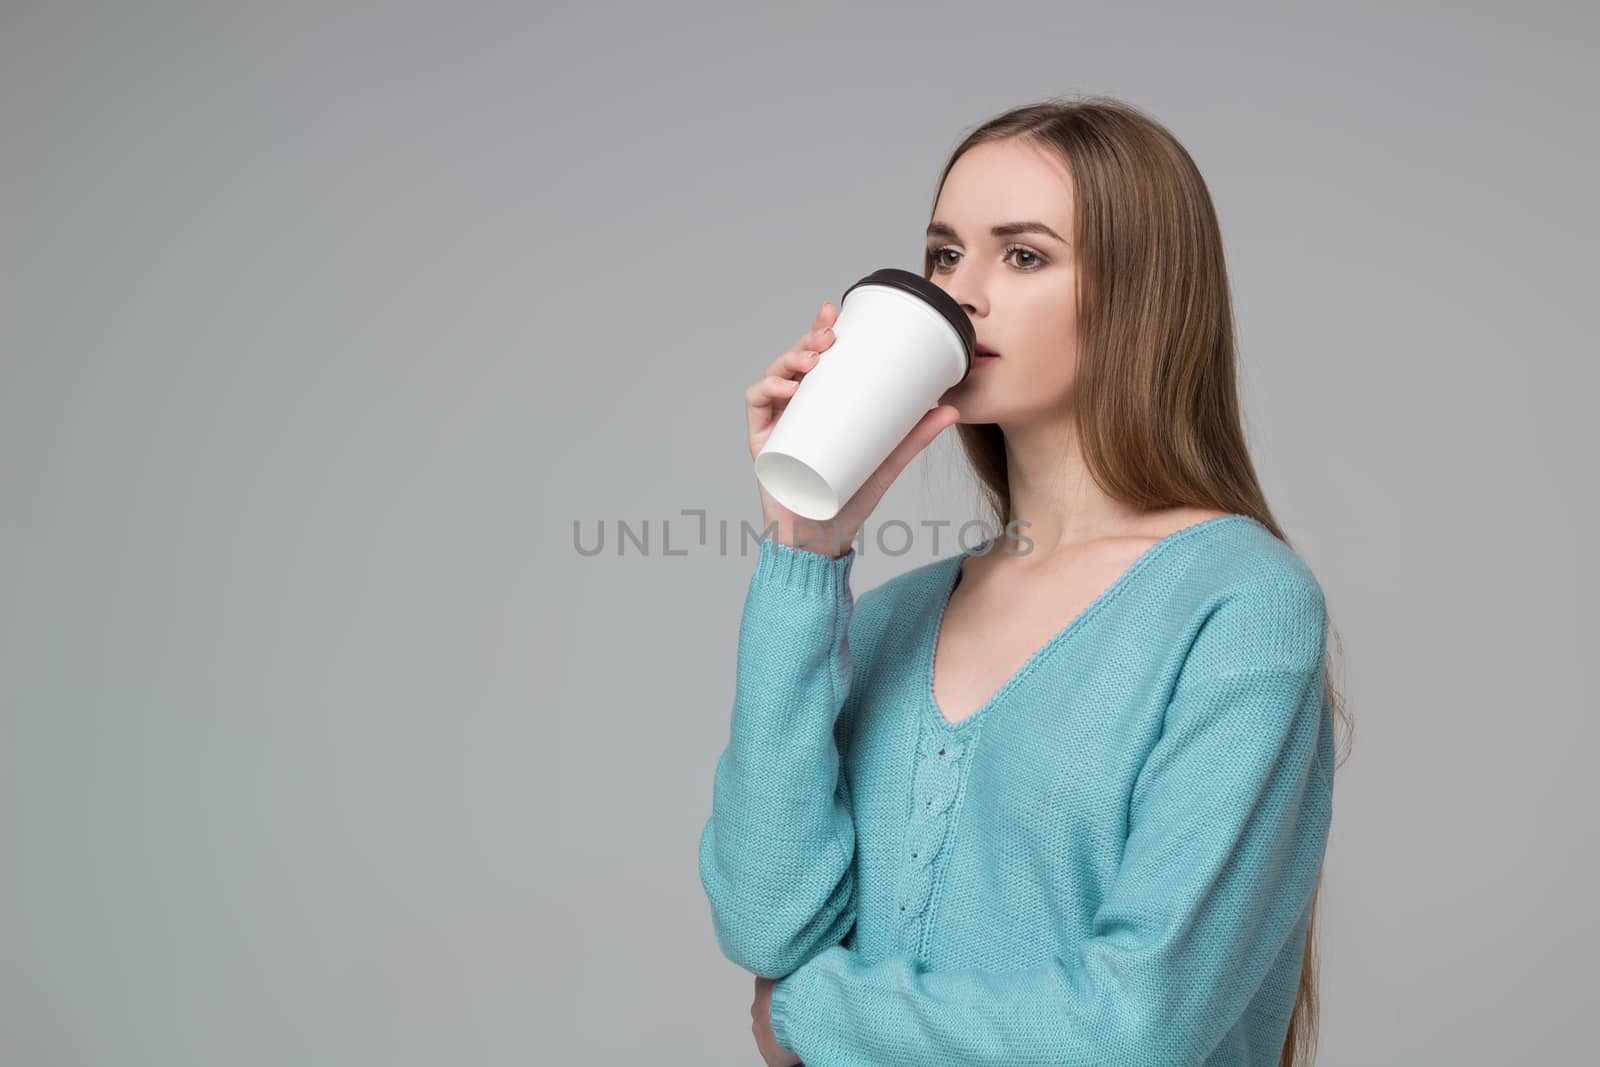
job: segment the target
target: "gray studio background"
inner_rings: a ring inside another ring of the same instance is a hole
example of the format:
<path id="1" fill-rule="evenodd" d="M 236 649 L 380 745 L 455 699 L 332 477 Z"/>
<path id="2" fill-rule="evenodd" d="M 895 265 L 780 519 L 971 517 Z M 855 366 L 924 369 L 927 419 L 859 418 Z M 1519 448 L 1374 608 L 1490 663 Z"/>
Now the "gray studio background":
<path id="1" fill-rule="evenodd" d="M 1003 108 L 1052 95 L 1116 94 L 1170 125 L 1202 166 L 1222 217 L 1239 322 L 1248 432 L 1272 505 L 1323 584 L 1342 643 L 1355 750 L 1339 773 L 1321 923 L 1324 1065 L 1573 1063 L 1591 1053 L 1597 876 L 1589 777 L 1596 744 L 1593 471 L 1596 15 L 1581 5 L 1007 5 L 95 5 L 4 2 L 0 25 L 0 1062 L 23 1065 L 759 1064 L 749 1029 L 752 980 L 718 954 L 695 862 L 716 760 L 727 738 L 737 626 L 754 556 L 719 551 L 717 529 L 759 520 L 741 393 L 847 284 L 880 265 L 915 267 L 939 167 L 964 131 Z M 872 520 L 961 520 L 978 514 L 951 432 L 906 472 Z M 856 592 L 956 548 L 947 535 L 900 556 L 864 548 Z M 616 521 L 649 530 L 649 550 L 616 555 Z M 573 534 L 604 522 L 607 552 L 581 556 Z"/>

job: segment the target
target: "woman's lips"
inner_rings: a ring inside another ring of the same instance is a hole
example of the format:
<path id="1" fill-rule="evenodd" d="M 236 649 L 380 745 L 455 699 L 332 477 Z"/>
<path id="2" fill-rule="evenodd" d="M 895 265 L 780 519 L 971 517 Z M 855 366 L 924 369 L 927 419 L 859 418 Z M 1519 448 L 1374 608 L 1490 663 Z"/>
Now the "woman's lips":
<path id="1" fill-rule="evenodd" d="M 1000 357 L 995 353 L 980 350 L 974 353 L 973 364 L 974 368 L 992 363 Z"/>

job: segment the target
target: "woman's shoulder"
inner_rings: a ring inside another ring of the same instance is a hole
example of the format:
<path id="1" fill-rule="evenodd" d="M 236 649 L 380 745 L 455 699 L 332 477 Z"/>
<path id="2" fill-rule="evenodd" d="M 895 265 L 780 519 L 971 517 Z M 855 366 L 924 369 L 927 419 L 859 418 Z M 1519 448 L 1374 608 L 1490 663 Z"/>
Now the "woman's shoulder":
<path id="1" fill-rule="evenodd" d="M 1180 576 L 1190 610 L 1186 614 L 1194 640 L 1190 655 L 1209 662 L 1210 668 L 1229 669 L 1310 667 L 1320 661 L 1326 638 L 1326 600 L 1320 583 L 1304 556 L 1265 525 L 1249 516 L 1239 516 L 1241 521 L 1219 524 L 1214 537 L 1196 547 Z"/>
<path id="2" fill-rule="evenodd" d="M 878 644 L 878 639 L 886 630 L 903 634 L 913 641 L 920 628 L 932 625 L 956 576 L 956 572 L 967 552 L 946 553 L 899 571 L 856 595 L 850 628 L 855 640 L 863 647 L 870 648 Z"/>
<path id="3" fill-rule="evenodd" d="M 868 588 L 856 597 L 857 611 L 882 612 L 914 610 L 922 608 L 933 609 L 937 603 L 936 590 L 944 590 L 952 581 L 966 551 L 944 554 L 902 570 Z"/>
<path id="4" fill-rule="evenodd" d="M 1189 573 L 1215 593 L 1248 598 L 1295 598 L 1321 601 L 1322 593 L 1318 579 L 1306 559 L 1291 545 L 1254 517 L 1240 514 L 1227 517 L 1232 521 L 1216 524 L 1216 534 L 1193 555 Z"/>

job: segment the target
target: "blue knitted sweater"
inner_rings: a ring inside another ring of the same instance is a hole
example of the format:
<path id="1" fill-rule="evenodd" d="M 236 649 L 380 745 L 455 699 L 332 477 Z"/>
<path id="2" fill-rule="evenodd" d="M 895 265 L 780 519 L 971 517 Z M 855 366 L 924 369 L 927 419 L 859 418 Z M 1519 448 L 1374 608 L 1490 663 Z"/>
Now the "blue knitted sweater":
<path id="1" fill-rule="evenodd" d="M 1332 814 L 1333 732 L 1324 687 L 1324 595 L 1305 562 L 1254 518 L 1230 513 L 1163 537 L 1011 677 L 977 712 L 951 725 L 932 700 L 932 653 L 964 557 L 987 551 L 993 542 L 913 568 L 853 599 L 848 579 L 856 554 L 835 558 L 763 539 L 743 609 L 729 742 L 714 769 L 712 813 L 699 839 L 699 869 L 722 954 L 754 974 L 774 978 L 770 1021 L 777 1040 L 811 1067 L 925 1067 L 929 1065 L 1277 1065 L 1300 973 L 1311 894 L 1319 876 Z"/>

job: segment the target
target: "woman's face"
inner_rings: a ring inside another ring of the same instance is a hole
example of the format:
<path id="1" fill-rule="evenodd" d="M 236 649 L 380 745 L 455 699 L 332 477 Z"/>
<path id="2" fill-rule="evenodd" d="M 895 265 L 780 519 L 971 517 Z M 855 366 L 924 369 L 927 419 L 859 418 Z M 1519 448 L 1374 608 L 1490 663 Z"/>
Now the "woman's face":
<path id="1" fill-rule="evenodd" d="M 946 177 L 928 231 L 927 246 L 933 258 L 930 280 L 950 294 L 968 312 L 980 344 L 1000 354 L 998 359 L 975 362 L 967 378 L 939 399 L 960 409 L 962 423 L 1017 423 L 1068 409 L 1077 359 L 1075 277 L 1070 245 L 1075 199 L 1070 173 L 1061 161 L 1045 149 L 1014 140 L 981 144 L 961 155 Z M 1024 223 L 1024 232 L 992 230 Z"/>

